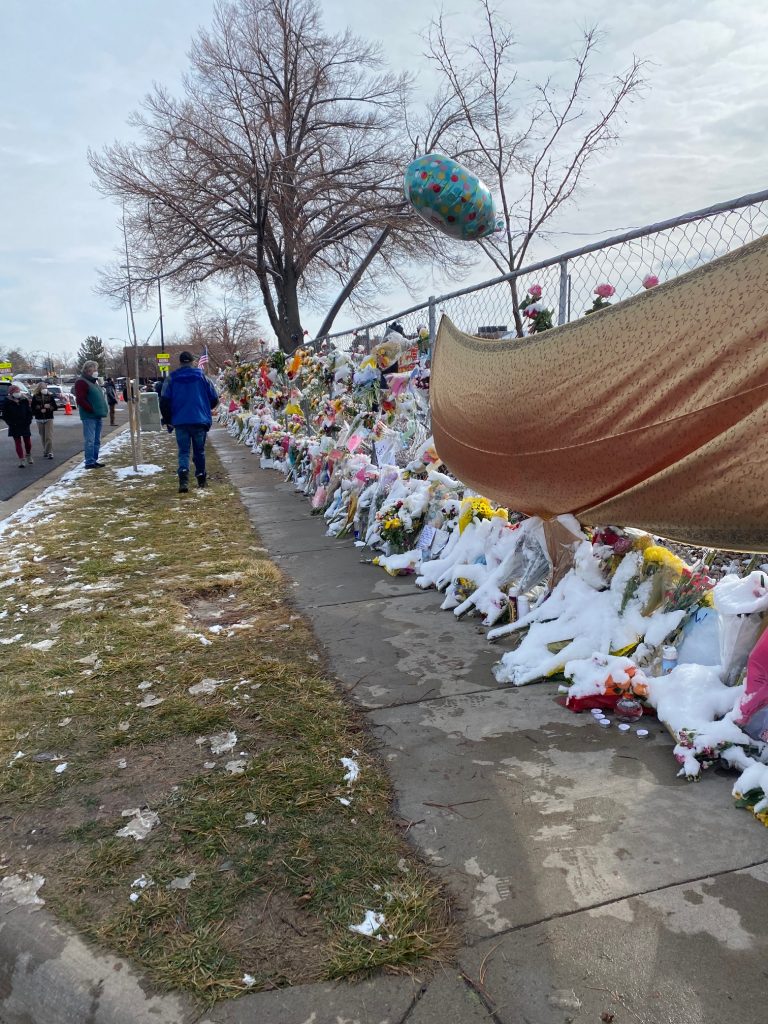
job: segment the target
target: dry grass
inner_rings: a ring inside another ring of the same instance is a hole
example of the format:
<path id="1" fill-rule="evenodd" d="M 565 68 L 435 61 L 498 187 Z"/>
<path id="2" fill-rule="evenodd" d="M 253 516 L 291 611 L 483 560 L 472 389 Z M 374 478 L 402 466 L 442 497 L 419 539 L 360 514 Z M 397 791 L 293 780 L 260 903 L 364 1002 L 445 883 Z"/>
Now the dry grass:
<path id="1" fill-rule="evenodd" d="M 22 636 L 2 649 L 5 670 L 0 686 L 4 712 L 0 726 L 0 813 L 8 819 L 5 872 L 36 869 L 47 877 L 42 894 L 53 908 L 88 936 L 139 961 L 160 986 L 185 988 L 210 1001 L 245 990 L 244 974 L 253 975 L 257 988 L 358 975 L 379 968 L 400 971 L 447 957 L 454 943 L 444 894 L 402 840 L 391 814 L 391 789 L 359 718 L 327 677 L 311 630 L 288 603 L 282 578 L 255 538 L 236 494 L 211 455 L 212 490 L 177 496 L 172 472 L 118 484 L 110 470 L 85 476 L 47 522 L 35 521 L 6 536 L 5 580 L 0 599 L 0 639 Z M 159 814 L 160 823 L 143 842 L 115 837 L 125 809 L 143 806 Z M 369 908 L 386 913 L 382 939 L 365 938 L 349 931 Z M 216 757 L 200 738 L 231 729 L 238 736 L 234 751 Z M 171 468 L 172 447 L 164 436 L 146 443 L 145 459 Z M 360 764 L 360 779 L 349 788 L 339 759 L 351 756 Z M 206 678 L 221 681 L 213 694 L 191 695 L 188 689 Z M 132 882 L 143 874 L 154 882 L 131 903 Z M 163 702 L 143 709 L 144 681 Z M 196 874 L 188 889 L 167 888 L 173 879 Z M 229 774 L 225 765 L 242 759 L 242 774 Z M 28 645 L 52 639 L 49 651 Z"/>

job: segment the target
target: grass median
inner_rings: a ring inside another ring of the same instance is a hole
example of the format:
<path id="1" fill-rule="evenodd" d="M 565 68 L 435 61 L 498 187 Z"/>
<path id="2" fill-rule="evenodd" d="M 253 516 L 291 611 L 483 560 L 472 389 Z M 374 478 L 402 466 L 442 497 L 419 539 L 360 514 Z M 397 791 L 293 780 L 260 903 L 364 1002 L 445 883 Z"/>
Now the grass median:
<path id="1" fill-rule="evenodd" d="M 47 905 L 91 939 L 139 961 L 159 986 L 186 989 L 209 1001 L 246 991 L 362 974 L 377 969 L 409 971 L 451 955 L 453 936 L 445 894 L 409 848 L 391 809 L 391 788 L 360 718 L 325 672 L 314 634 L 290 602 L 290 586 L 259 544 L 236 494 L 211 453 L 211 489 L 176 495 L 171 441 L 164 436 L 145 441 L 144 459 L 164 467 L 157 475 L 118 480 L 112 468 L 128 462 L 128 449 L 119 445 L 107 468 L 75 480 L 38 518 L 7 528 L 0 605 L 0 701 L 0 814 L 6 823 L 0 874 L 40 873 Z M 369 910 L 385 918 L 374 935 L 354 932 Z M 147 837 L 117 836 L 127 826 Z"/>

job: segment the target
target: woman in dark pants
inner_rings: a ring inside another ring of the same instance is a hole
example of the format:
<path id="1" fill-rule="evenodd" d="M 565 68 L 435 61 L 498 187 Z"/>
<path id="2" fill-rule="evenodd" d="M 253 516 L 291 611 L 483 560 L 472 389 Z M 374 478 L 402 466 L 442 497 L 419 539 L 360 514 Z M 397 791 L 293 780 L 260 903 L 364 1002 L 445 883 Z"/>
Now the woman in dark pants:
<path id="1" fill-rule="evenodd" d="M 17 455 L 19 459 L 19 469 L 33 464 L 31 433 L 32 412 L 29 400 L 17 385 L 12 385 L 0 411 L 0 416 L 8 426 L 8 436 L 14 440 Z M 26 451 L 26 463 L 24 457 Z"/>

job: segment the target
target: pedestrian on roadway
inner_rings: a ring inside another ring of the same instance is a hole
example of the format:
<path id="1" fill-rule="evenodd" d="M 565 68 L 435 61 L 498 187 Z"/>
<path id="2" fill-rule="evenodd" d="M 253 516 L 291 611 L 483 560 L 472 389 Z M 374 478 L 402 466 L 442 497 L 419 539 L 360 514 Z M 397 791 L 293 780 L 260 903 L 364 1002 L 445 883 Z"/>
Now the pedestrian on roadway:
<path id="1" fill-rule="evenodd" d="M 32 414 L 36 422 L 43 450 L 44 458 L 53 459 L 53 421 L 56 405 L 55 400 L 49 392 L 46 384 L 42 382 L 36 386 L 32 396 L 31 405 Z"/>
<path id="2" fill-rule="evenodd" d="M 116 388 L 113 378 L 111 376 L 106 378 L 104 388 L 109 409 L 110 425 L 115 425 L 115 409 L 118 401 L 117 397 Z"/>
<path id="3" fill-rule="evenodd" d="M 186 350 L 179 355 L 180 366 L 170 374 L 163 387 L 161 397 L 161 419 L 171 432 L 175 428 L 178 451 L 179 494 L 188 492 L 189 484 L 190 444 L 191 446 L 198 488 L 206 487 L 205 445 L 208 431 L 212 424 L 212 413 L 219 401 L 215 387 L 202 371 L 192 365 L 195 357 Z"/>
<path id="4" fill-rule="evenodd" d="M 17 455 L 19 459 L 19 469 L 33 464 L 31 432 L 32 413 L 29 400 L 18 385 L 12 384 L 0 410 L 0 416 L 8 426 L 8 436 L 13 439 Z"/>
<path id="5" fill-rule="evenodd" d="M 103 418 L 108 414 L 107 401 L 103 390 L 97 382 L 98 363 L 94 361 L 86 361 L 83 365 L 80 376 L 75 383 L 74 392 L 83 429 L 85 469 L 101 468 L 104 464 L 98 461 Z"/>

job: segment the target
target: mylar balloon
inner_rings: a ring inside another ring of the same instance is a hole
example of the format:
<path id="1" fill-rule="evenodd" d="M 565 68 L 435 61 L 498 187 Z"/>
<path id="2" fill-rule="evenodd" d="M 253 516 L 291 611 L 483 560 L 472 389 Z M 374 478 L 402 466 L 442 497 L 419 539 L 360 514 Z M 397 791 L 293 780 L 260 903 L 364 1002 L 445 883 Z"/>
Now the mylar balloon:
<path id="1" fill-rule="evenodd" d="M 406 168 L 404 184 L 405 196 L 419 216 L 451 237 L 462 240 L 477 240 L 500 229 L 492 195 L 486 185 L 475 175 L 450 158 L 432 152 L 416 159 Z"/>

